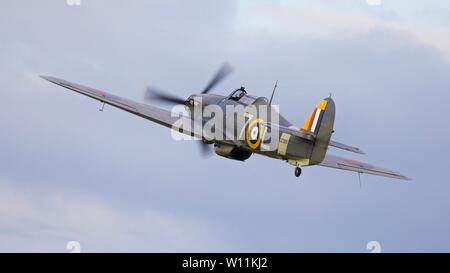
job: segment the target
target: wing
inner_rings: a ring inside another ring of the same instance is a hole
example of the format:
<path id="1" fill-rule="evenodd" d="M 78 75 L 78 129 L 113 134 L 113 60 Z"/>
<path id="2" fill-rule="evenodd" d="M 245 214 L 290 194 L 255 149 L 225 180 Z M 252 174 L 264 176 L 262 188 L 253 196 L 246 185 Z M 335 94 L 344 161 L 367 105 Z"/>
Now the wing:
<path id="1" fill-rule="evenodd" d="M 39 76 L 42 78 L 53 83 L 89 97 L 131 113 L 169 128 L 178 130 L 179 128 L 177 124 L 183 124 L 180 119 L 187 119 L 191 122 L 190 118 L 178 115 L 173 115 L 170 111 L 152 106 L 140 103 L 104 92 L 100 90 L 88 87 L 53 77 L 47 76 Z M 189 128 L 182 128 L 182 133 L 194 136 L 201 137 L 201 133 L 194 132 L 194 129 L 202 127 L 195 126 L 191 126 L 192 130 Z M 187 125 L 191 123 L 183 123 Z"/>
<path id="2" fill-rule="evenodd" d="M 321 166 L 340 169 L 350 171 L 361 173 L 364 173 L 381 176 L 405 180 L 411 180 L 411 179 L 397 172 L 387 169 L 375 166 L 355 160 L 349 159 L 327 154 L 325 158 L 319 165 Z"/>

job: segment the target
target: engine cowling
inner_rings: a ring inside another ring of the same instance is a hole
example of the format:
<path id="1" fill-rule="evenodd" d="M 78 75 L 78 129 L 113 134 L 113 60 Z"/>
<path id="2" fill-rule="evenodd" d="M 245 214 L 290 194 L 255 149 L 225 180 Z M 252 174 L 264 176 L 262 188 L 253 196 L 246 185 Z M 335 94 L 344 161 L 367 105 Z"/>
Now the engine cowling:
<path id="1" fill-rule="evenodd" d="M 244 161 L 248 159 L 252 154 L 252 152 L 247 151 L 243 149 L 228 145 L 215 144 L 214 146 L 214 150 L 217 155 L 231 159 L 235 160 Z"/>

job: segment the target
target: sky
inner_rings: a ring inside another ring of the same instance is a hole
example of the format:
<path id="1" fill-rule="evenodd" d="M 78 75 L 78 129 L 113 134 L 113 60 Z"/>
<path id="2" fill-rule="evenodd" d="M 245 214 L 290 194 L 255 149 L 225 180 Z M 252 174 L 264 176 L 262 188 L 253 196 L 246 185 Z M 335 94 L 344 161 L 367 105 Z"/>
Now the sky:
<path id="1" fill-rule="evenodd" d="M 445 172 L 449 169 L 448 114 L 450 76 L 450 4 L 445 1 L 363 0 L 317 1 L 166 1 L 80 0 L 80 5 L 69 5 L 66 0 L 30 1 L 4 1 L 0 14 L 0 252 L 65 252 L 68 241 L 78 241 L 85 252 L 173 252 L 177 251 L 254 252 L 368 252 L 367 242 L 378 241 L 383 252 L 450 252 L 450 183 Z M 362 148 L 367 154 L 362 156 L 331 149 L 330 153 L 347 156 L 397 170 L 414 180 L 407 182 L 363 174 L 361 188 L 356 173 L 318 167 L 305 167 L 300 178 L 294 177 L 294 168 L 284 162 L 255 155 L 243 163 L 216 156 L 203 160 L 193 142 L 172 140 L 170 130 L 109 106 L 99 113 L 101 103 L 41 80 L 37 74 L 51 75 L 97 88 L 141 102 L 146 85 L 164 88 L 185 97 L 202 89 L 212 75 L 225 60 L 234 67 L 234 73 L 213 90 L 220 95 L 244 85 L 251 94 L 269 97 L 276 79 L 280 83 L 274 101 L 287 119 L 300 126 L 316 103 L 331 93 L 336 103 L 335 140 Z"/>

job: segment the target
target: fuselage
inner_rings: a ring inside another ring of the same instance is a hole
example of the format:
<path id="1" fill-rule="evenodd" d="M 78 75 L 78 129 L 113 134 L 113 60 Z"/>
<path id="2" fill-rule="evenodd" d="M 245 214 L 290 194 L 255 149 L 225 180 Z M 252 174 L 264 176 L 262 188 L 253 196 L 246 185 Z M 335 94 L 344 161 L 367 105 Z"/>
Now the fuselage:
<path id="1" fill-rule="evenodd" d="M 221 131 L 214 131 L 214 137 L 211 139 L 211 132 L 208 139 L 204 139 L 205 142 L 214 144 L 216 148 L 216 152 L 220 155 L 231 153 L 240 150 L 248 155 L 254 153 L 278 159 L 298 161 L 310 157 L 314 143 L 289 132 L 300 132 L 299 128 L 295 127 L 279 113 L 278 107 L 269 104 L 267 98 L 251 96 L 245 92 L 238 97 L 233 96 L 236 91 L 227 96 L 212 94 L 191 95 L 187 101 L 187 106 L 193 113 L 195 107 L 201 106 L 202 122 L 204 128 L 208 128 L 208 123 L 213 122 L 216 127 L 220 125 Z M 242 160 L 242 157 L 232 158 L 228 158 Z M 204 135 L 208 135 L 205 131 Z"/>

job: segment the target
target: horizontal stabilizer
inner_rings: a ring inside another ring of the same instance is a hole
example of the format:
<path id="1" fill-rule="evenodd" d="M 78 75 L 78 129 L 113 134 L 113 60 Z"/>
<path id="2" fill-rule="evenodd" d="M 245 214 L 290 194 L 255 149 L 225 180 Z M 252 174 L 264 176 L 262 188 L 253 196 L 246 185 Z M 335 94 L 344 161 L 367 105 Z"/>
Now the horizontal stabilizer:
<path id="1" fill-rule="evenodd" d="M 331 142 L 330 140 L 329 146 L 332 146 L 336 148 L 341 149 L 352 152 L 360 154 L 366 154 L 362 150 L 356 147 L 351 146 L 341 143 L 337 142 L 332 140 Z"/>

